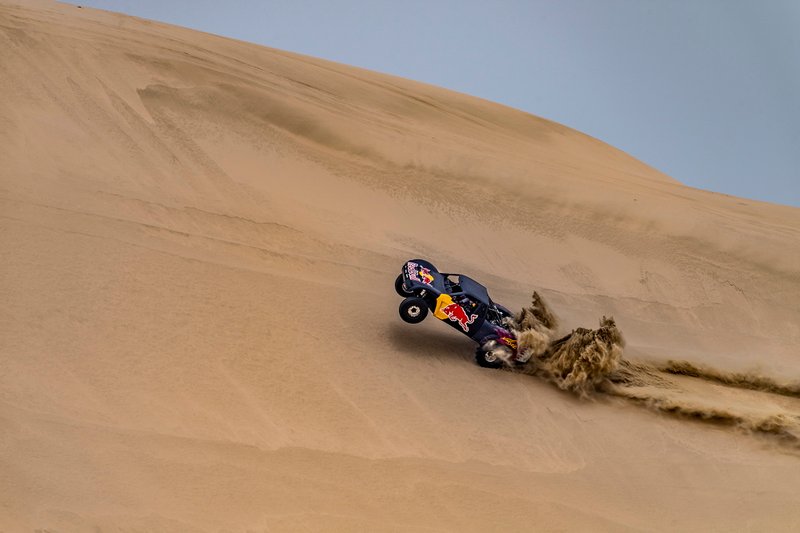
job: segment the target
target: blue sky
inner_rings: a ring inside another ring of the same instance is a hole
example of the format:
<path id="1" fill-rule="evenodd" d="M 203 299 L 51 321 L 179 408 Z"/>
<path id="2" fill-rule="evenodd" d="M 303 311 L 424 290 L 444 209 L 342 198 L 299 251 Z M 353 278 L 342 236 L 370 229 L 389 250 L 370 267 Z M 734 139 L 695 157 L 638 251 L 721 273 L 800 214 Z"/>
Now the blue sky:
<path id="1" fill-rule="evenodd" d="M 231 0 L 225 3 L 207 0 L 86 0 L 82 5 L 126 13 L 423 81 L 509 105 L 583 131 L 625 151 L 690 186 L 800 207 L 800 0 L 500 0 L 492 2 L 470 0 L 388 1 Z"/>

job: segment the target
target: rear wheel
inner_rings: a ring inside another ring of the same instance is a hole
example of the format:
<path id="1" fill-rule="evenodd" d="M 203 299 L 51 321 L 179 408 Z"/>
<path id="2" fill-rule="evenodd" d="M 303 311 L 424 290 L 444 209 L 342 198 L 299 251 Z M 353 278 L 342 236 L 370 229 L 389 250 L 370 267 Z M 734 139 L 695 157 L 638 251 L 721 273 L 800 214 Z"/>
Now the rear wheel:
<path id="1" fill-rule="evenodd" d="M 403 285 L 403 278 L 402 274 L 396 278 L 395 285 L 395 289 L 398 295 L 405 297 L 413 296 L 413 292 L 407 291 Z"/>
<path id="2" fill-rule="evenodd" d="M 406 322 L 414 324 L 421 322 L 426 318 L 429 310 L 423 298 L 411 297 L 406 299 L 400 304 L 399 311 L 400 317 Z"/>
<path id="3" fill-rule="evenodd" d="M 479 348 L 476 352 L 476 361 L 479 366 L 487 368 L 500 369 L 503 365 L 502 360 L 498 357 L 491 351 L 486 351 Z"/>
<path id="4" fill-rule="evenodd" d="M 495 339 L 485 342 L 476 349 L 476 361 L 478 365 L 482 367 L 498 369 L 504 366 L 504 356 L 507 360 L 511 355 L 509 348 L 498 343 Z"/>

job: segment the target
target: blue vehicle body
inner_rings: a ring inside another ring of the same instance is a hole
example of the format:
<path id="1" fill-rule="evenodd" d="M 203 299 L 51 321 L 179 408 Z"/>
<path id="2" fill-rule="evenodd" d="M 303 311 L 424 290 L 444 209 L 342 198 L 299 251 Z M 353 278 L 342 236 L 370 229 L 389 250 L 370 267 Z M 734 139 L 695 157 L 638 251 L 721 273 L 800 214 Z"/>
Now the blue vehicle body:
<path id="1" fill-rule="evenodd" d="M 439 272 L 433 264 L 424 259 L 411 259 L 403 265 L 395 287 L 398 293 L 406 298 L 401 306 L 401 317 L 408 322 L 417 322 L 416 316 L 410 321 L 403 313 L 403 306 L 408 300 L 422 301 L 429 311 L 438 318 L 482 345 L 490 340 L 500 340 L 504 344 L 516 350 L 516 340 L 513 334 L 508 330 L 504 320 L 513 315 L 508 309 L 492 300 L 485 286 L 465 275 Z"/>

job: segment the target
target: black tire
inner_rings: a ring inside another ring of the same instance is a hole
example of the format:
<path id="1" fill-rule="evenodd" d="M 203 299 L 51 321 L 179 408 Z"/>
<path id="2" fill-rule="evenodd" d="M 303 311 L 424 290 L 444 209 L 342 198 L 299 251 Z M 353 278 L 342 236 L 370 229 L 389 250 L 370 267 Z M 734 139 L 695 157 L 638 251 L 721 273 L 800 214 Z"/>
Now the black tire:
<path id="1" fill-rule="evenodd" d="M 402 301 L 399 307 L 399 313 L 401 318 L 406 322 L 413 324 L 419 323 L 425 319 L 429 311 L 426 303 L 422 298 L 410 297 Z"/>
<path id="2" fill-rule="evenodd" d="M 503 361 L 498 357 L 493 354 L 492 351 L 487 351 L 480 347 L 477 348 L 475 358 L 478 365 L 485 368 L 499 369 L 504 365 Z"/>
<path id="3" fill-rule="evenodd" d="M 395 285 L 395 289 L 398 295 L 404 297 L 408 297 L 413 296 L 413 292 L 406 291 L 403 285 L 403 278 L 402 274 L 396 278 Z"/>

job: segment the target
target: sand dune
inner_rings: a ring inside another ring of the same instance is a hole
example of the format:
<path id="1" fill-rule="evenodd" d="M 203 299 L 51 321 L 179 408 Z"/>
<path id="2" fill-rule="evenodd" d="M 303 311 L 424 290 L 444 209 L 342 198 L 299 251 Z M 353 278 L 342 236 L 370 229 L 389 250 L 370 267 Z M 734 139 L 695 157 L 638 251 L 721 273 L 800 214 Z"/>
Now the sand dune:
<path id="1" fill-rule="evenodd" d="M 730 430 L 754 420 L 792 422 L 797 398 L 663 370 L 671 358 L 727 376 L 752 372 L 781 384 L 800 379 L 800 210 L 691 189 L 594 138 L 510 108 L 412 81 L 121 15 L 43 1 L 0 2 L 0 492 L 0 529 L 174 531 L 421 530 L 792 530 L 800 526 L 800 459 L 796 449 L 774 435 Z M 467 273 L 487 284 L 495 300 L 518 310 L 536 288 L 560 314 L 563 333 L 613 314 L 626 339 L 625 359 L 647 370 L 612 383 L 629 398 L 605 392 L 584 400 L 528 375 L 477 368 L 471 342 L 431 320 L 414 327 L 399 321 L 392 283 L 404 259 L 426 256 L 446 270 Z M 710 407 L 730 417 L 712 425 L 669 414 L 686 405 Z"/>

